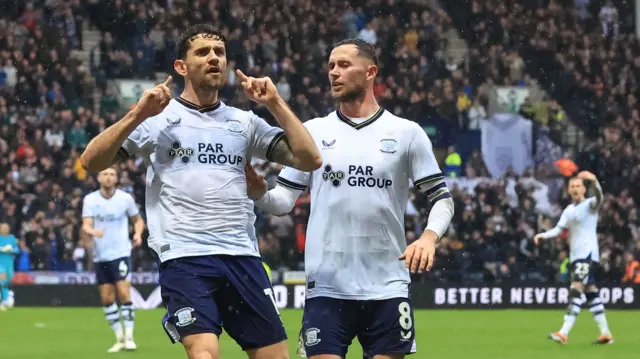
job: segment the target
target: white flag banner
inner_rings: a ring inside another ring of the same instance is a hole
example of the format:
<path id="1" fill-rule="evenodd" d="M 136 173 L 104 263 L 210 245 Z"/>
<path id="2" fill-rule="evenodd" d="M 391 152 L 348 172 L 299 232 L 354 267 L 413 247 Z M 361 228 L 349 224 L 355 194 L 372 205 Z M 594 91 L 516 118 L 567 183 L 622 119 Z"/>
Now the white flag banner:
<path id="1" fill-rule="evenodd" d="M 135 287 L 131 286 L 130 289 L 130 293 L 133 306 L 137 309 L 147 310 L 150 309 L 156 309 L 162 305 L 161 289 L 159 286 L 154 289 L 146 300 L 141 294 Z"/>
<path id="2" fill-rule="evenodd" d="M 521 174 L 528 168 L 533 167 L 532 140 L 532 122 L 516 114 L 496 114 L 491 118 L 481 122 L 481 148 L 485 164 L 491 176 L 495 178 L 500 177 L 505 174 L 509 167 L 513 167 L 517 174 Z"/>

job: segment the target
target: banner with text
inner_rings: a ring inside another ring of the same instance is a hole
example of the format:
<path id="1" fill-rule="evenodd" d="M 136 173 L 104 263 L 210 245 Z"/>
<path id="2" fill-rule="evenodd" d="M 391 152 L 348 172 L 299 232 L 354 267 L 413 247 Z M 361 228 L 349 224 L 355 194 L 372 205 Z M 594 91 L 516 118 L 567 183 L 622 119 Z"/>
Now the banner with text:
<path id="1" fill-rule="evenodd" d="M 558 309 L 566 307 L 568 303 L 569 291 L 567 287 L 536 284 L 509 284 L 466 286 L 436 286 L 425 283 L 414 283 L 411 288 L 412 300 L 416 309 L 509 309 L 513 308 L 532 309 Z M 94 286 L 63 284 L 59 285 L 17 285 L 13 287 L 15 294 L 16 306 L 27 306 L 97 307 L 101 306 L 98 290 Z M 607 308 L 620 309 L 640 309 L 640 300 L 636 291 L 640 290 L 640 286 L 628 287 L 604 286 L 600 291 L 600 296 Z M 299 309 L 304 307 L 306 289 L 304 285 L 293 285 L 275 284 L 273 290 L 275 303 L 280 308 L 292 308 Z M 137 284 L 132 286 L 131 293 L 133 304 L 138 309 L 153 309 L 162 307 L 160 288 L 154 284 Z"/>
<path id="2" fill-rule="evenodd" d="M 497 114 L 481 123 L 481 149 L 484 161 L 487 169 L 493 178 L 502 177 L 511 166 L 520 176 L 527 168 L 532 168 L 534 164 L 533 160 L 532 125 L 531 121 L 524 118 L 516 114 Z"/>

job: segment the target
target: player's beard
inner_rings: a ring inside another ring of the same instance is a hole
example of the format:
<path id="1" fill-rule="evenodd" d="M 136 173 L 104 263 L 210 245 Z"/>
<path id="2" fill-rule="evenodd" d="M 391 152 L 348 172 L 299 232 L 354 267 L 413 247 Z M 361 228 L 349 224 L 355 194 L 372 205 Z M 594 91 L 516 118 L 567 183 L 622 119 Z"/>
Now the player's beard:
<path id="1" fill-rule="evenodd" d="M 362 86 L 355 86 L 352 88 L 347 90 L 340 94 L 332 95 L 333 98 L 339 102 L 342 103 L 355 101 L 364 98 L 366 93 L 366 87 Z"/>
<path id="2" fill-rule="evenodd" d="M 219 91 L 224 85 L 224 79 L 223 79 L 213 82 L 203 81 L 199 84 L 198 88 L 205 92 L 210 92 Z"/>

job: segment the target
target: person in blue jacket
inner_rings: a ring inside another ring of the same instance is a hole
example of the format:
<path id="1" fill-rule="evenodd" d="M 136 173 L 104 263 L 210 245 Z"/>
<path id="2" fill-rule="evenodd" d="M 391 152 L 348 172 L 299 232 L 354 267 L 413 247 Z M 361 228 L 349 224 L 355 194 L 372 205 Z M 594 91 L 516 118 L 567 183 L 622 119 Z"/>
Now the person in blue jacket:
<path id="1" fill-rule="evenodd" d="M 10 234 L 10 228 L 8 224 L 2 223 L 0 226 L 0 310 L 5 310 L 10 307 L 9 303 L 10 295 L 9 286 L 14 274 L 14 264 L 15 256 L 20 253 L 17 241 L 14 235 Z"/>

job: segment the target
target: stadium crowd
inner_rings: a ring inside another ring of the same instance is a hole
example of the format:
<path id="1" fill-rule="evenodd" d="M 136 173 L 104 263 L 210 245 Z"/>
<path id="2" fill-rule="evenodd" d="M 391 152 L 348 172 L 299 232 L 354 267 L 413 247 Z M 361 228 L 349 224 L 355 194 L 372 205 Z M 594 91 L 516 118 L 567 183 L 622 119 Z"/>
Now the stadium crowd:
<path id="1" fill-rule="evenodd" d="M 354 8 L 342 1 L 328 1 L 320 10 L 312 0 L 277 1 L 277 6 L 259 1 L 173 1 L 169 8 L 164 1 L 19 2 L 0 0 L 0 133 L 0 212 L 0 220 L 9 223 L 22 248 L 16 264 L 18 270 L 84 270 L 90 266 L 90 252 L 79 232 L 82 196 L 98 187 L 94 176 L 88 175 L 79 164 L 79 154 L 91 138 L 118 119 L 124 110 L 117 95 L 106 89 L 107 80 L 118 78 L 153 79 L 156 71 L 170 71 L 175 41 L 180 30 L 193 23 L 206 21 L 222 25 L 228 40 L 229 84 L 220 92 L 223 101 L 242 108 L 254 107 L 236 87 L 233 68 L 240 68 L 250 75 L 269 75 L 300 118 L 309 119 L 334 109 L 327 90 L 325 62 L 332 43 L 347 36 L 359 37 L 378 45 L 382 73 L 375 90 L 382 106 L 398 115 L 413 119 L 435 117 L 448 119 L 461 131 L 479 129 L 479 123 L 487 116 L 483 84 L 487 82 L 522 86 L 530 82 L 527 52 L 507 25 L 524 24 L 515 17 L 529 14 L 524 10 L 505 15 L 507 1 L 469 2 L 474 31 L 488 35 L 469 42 L 472 50 L 466 64 L 457 64 L 446 56 L 445 31 L 456 23 L 456 14 L 427 7 L 420 1 L 353 1 Z M 467 190 L 452 185 L 457 211 L 450 231 L 438 247 L 437 264 L 430 276 L 449 281 L 510 280 L 566 280 L 566 243 L 557 240 L 535 248 L 530 240 L 534 233 L 551 227 L 555 220 L 535 211 L 535 180 L 532 172 L 519 177 L 509 173 L 505 178 L 478 181 L 478 185 Z M 617 87 L 619 77 L 599 80 L 600 97 L 627 101 L 609 108 L 616 120 L 603 124 L 598 140 L 586 148 L 579 164 L 598 173 L 608 194 L 601 215 L 604 280 L 619 281 L 623 276 L 626 254 L 640 249 L 640 233 L 636 205 L 640 192 L 631 185 L 640 175 L 640 157 L 631 150 L 640 138 L 636 85 L 631 78 L 640 65 L 636 56 L 633 61 L 607 63 L 604 71 L 618 66 L 627 86 Z M 275 268 L 302 269 L 306 222 L 309 212 L 309 197 L 305 194 L 299 199 L 293 213 L 280 217 L 259 214 L 256 224 L 264 261 Z M 572 51 L 561 40 L 553 46 L 558 63 L 579 63 L 570 56 L 588 56 L 589 69 L 601 68 L 609 52 L 590 51 L 589 35 Z M 144 165 L 138 159 L 120 165 L 120 185 L 144 206 Z M 428 201 L 419 194 L 413 194 L 406 217 L 407 241 L 416 240 L 428 214 Z M 625 54 L 637 55 L 637 44 L 625 26 L 612 28 L 609 42 L 597 40 L 606 49 L 614 44 Z M 99 29 L 103 35 L 88 65 L 76 58 L 85 27 Z M 487 172 L 478 153 L 466 161 L 463 177 L 472 181 Z M 134 263 L 137 271 L 153 271 L 155 264 L 144 248 L 134 251 Z M 550 3 L 551 10 L 533 11 L 539 19 L 566 26 L 552 17 L 574 12 Z M 579 13 L 580 19 L 561 31 L 563 40 L 575 38 L 583 22 L 600 23 Z M 588 90 L 593 84 L 580 74 L 581 91 L 571 90 L 582 101 L 597 102 Z M 280 167 L 272 163 L 254 162 L 273 185 Z M 516 183 L 516 202 L 506 194 L 507 183 Z M 557 91 L 548 91 L 563 107 L 572 108 Z M 548 117 L 535 112 L 531 118 L 545 124 Z M 558 204 L 565 206 L 568 198 L 563 191 Z"/>

